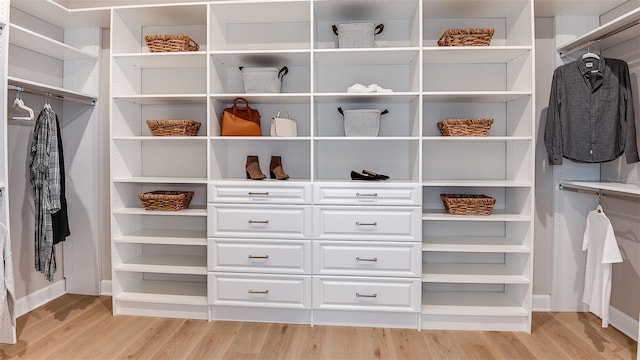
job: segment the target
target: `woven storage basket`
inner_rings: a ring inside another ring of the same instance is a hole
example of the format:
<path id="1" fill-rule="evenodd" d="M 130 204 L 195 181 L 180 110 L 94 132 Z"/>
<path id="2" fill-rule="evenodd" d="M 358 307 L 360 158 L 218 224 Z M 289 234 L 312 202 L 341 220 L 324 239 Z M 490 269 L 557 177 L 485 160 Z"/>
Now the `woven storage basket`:
<path id="1" fill-rule="evenodd" d="M 443 136 L 487 136 L 494 120 L 492 119 L 446 119 L 437 123 L 438 128 Z"/>
<path id="2" fill-rule="evenodd" d="M 496 201 L 494 198 L 484 195 L 460 194 L 441 194 L 440 196 L 447 212 L 454 215 L 490 215 L 493 207 Z"/>
<path id="3" fill-rule="evenodd" d="M 146 122 L 153 136 L 196 136 L 202 123 L 192 120 L 170 119 L 166 120 L 147 120 Z"/>
<path id="4" fill-rule="evenodd" d="M 168 191 L 159 190 L 139 194 L 138 196 L 146 210 L 178 211 L 187 208 L 194 194 L 194 191 Z"/>
<path id="5" fill-rule="evenodd" d="M 446 30 L 437 42 L 439 46 L 489 46 L 494 33 L 494 28 L 477 28 L 475 29 L 450 29 Z"/>
<path id="6" fill-rule="evenodd" d="M 199 45 L 186 34 L 168 34 L 164 35 L 146 35 L 145 40 L 150 51 L 151 52 L 174 52 L 195 51 L 199 51 Z"/>

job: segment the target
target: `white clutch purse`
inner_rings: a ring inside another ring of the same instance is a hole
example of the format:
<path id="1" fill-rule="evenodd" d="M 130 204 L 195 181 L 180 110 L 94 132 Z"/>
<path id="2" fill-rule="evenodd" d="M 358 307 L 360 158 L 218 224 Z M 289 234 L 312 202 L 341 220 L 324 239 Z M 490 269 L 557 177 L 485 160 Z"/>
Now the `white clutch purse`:
<path id="1" fill-rule="evenodd" d="M 293 137 L 297 136 L 297 124 L 296 120 L 292 119 L 288 110 L 283 108 L 279 110 L 275 117 L 272 118 L 270 124 L 270 136 L 277 137 Z M 287 118 L 280 117 L 281 111 L 286 111 L 287 115 Z"/>

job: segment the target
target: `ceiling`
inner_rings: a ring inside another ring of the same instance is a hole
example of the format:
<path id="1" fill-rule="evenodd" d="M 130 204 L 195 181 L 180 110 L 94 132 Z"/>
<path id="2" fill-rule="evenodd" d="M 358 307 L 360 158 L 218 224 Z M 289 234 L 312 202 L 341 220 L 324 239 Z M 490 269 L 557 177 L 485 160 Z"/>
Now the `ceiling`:
<path id="1" fill-rule="evenodd" d="M 601 15 L 624 3 L 628 2 L 634 7 L 640 6 L 640 0 L 534 0 L 535 4 L 535 13 L 536 17 L 550 17 L 558 15 Z M 87 8 L 130 5 L 192 2 L 195 0 L 51 0 L 69 8 Z"/>

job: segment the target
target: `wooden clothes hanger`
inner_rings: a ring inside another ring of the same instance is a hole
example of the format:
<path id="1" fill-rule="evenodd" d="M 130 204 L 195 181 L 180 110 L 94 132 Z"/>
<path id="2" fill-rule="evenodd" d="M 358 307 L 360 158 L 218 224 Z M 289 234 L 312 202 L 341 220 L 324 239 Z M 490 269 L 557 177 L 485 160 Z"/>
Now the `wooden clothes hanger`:
<path id="1" fill-rule="evenodd" d="M 16 120 L 23 120 L 30 121 L 34 120 L 34 111 L 29 107 L 24 104 L 22 97 L 22 91 L 18 90 L 16 94 L 16 97 L 12 106 L 8 113 L 9 119 Z M 28 116 L 9 116 L 12 112 L 19 109 L 23 110 L 28 112 Z"/>

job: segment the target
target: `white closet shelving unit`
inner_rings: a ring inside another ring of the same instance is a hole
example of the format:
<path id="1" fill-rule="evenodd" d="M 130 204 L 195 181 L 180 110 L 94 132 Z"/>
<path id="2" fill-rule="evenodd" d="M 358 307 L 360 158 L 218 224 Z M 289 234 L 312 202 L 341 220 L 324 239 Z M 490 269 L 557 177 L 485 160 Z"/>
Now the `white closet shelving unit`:
<path id="1" fill-rule="evenodd" d="M 162 301 L 165 282 L 138 298 L 138 287 L 155 281 L 166 265 L 203 256 L 208 236 L 208 260 L 193 267 L 189 279 L 169 278 L 195 284 L 198 301 L 209 302 L 211 319 L 407 327 L 500 329 L 530 331 L 531 296 L 534 123 L 533 114 L 533 1 L 357 0 L 255 0 L 115 8 L 112 14 L 112 201 L 114 281 L 114 313 L 163 314 L 167 316 L 192 316 L 167 307 L 163 302 L 186 305 L 185 301 Z M 221 115 L 236 97 L 245 97 L 262 115 L 262 137 L 220 137 Z M 455 217 L 444 213 L 438 195 L 445 190 L 483 192 L 498 199 L 495 215 L 487 217 Z M 137 193 L 159 187 L 197 190 L 191 209 L 173 213 L 150 213 L 140 208 Z M 288 66 L 281 93 L 244 94 L 240 66 Z M 373 48 L 339 49 L 330 25 L 358 21 L 385 25 Z M 495 117 L 492 134 L 485 138 L 441 138 L 435 123 L 447 117 Z M 480 48 L 439 48 L 435 42 L 445 29 L 458 27 L 493 27 L 497 29 L 492 46 Z M 346 137 L 338 109 L 389 109 L 381 118 L 379 137 Z M 173 117 L 202 120 L 204 129 L 194 138 L 150 138 L 144 119 Z M 143 35 L 186 32 L 202 46 L 199 52 L 148 54 Z M 286 181 L 244 179 L 247 155 L 257 155 L 267 176 L 270 156 L 282 156 L 284 169 L 292 177 Z M 268 120 L 285 107 L 298 122 L 298 137 L 270 138 Z M 350 181 L 350 171 L 364 168 L 391 176 L 390 180 L 374 183 Z M 392 93 L 347 93 L 353 83 L 378 84 Z M 172 228 L 197 230 L 191 236 L 167 235 Z M 200 284 L 201 266 L 207 266 L 208 294 Z M 207 198 L 208 212 L 199 209 Z"/>
<path id="2" fill-rule="evenodd" d="M 427 1 L 423 2 L 424 25 L 423 48 L 423 130 L 422 144 L 423 224 L 422 329 L 461 329 L 530 331 L 531 321 L 534 178 L 534 92 L 533 9 L 532 1 Z M 497 199 L 491 216 L 455 216 L 442 211 L 441 193 L 485 194 Z M 495 33 L 490 46 L 441 48 L 436 45 L 437 38 L 448 28 L 477 28 L 495 28 Z M 436 123 L 447 118 L 493 118 L 494 122 L 488 137 L 440 137 Z"/>
<path id="3" fill-rule="evenodd" d="M 7 83 L 12 90 L 19 88 L 43 103 L 45 97 L 50 96 L 52 104 L 58 112 L 64 146 L 67 189 L 66 193 L 71 230 L 71 236 L 62 244 L 66 292 L 99 295 L 100 272 L 99 214 L 99 169 L 92 165 L 98 162 L 99 124 L 98 100 L 101 39 L 101 28 L 107 24 L 108 13 L 102 9 L 71 12 L 52 1 L 25 1 L 15 0 L 10 2 L 10 22 L 6 30 L 9 36 Z M 79 176 L 88 181 L 75 181 Z"/>
<path id="4" fill-rule="evenodd" d="M 113 8 L 111 15 L 111 130 L 112 285 L 114 314 L 133 314 L 208 319 L 206 279 L 206 199 L 208 139 L 207 74 L 207 4 L 198 3 L 178 6 L 154 6 Z M 188 209 L 175 212 L 144 210 L 137 194 L 155 190 L 194 191 L 194 196 Z M 168 33 L 186 33 L 201 46 L 199 51 L 183 53 L 150 53 L 146 45 L 144 36 Z M 190 119 L 202 123 L 197 137 L 152 137 L 146 123 L 147 119 Z"/>

